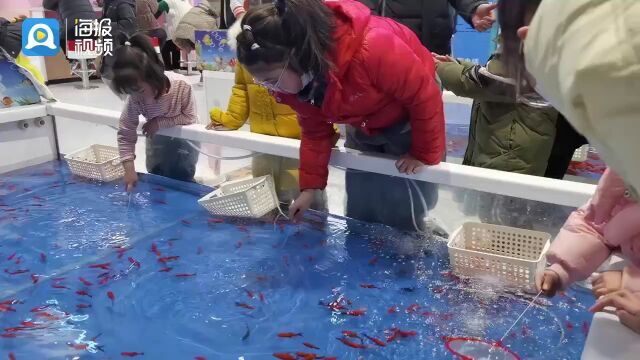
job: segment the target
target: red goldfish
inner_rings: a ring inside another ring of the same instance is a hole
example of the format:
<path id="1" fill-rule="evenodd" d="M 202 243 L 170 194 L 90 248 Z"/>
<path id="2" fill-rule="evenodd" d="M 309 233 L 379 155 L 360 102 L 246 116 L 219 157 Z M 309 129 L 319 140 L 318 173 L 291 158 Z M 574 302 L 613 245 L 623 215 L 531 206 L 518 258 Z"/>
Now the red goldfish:
<path id="1" fill-rule="evenodd" d="M 140 269 L 141 265 L 140 264 L 137 260 L 132 257 L 128 257 L 128 260 L 131 264 L 139 269 Z"/>
<path id="2" fill-rule="evenodd" d="M 244 290 L 246 293 L 248 297 L 248 298 L 253 299 L 254 297 L 254 293 L 247 289 L 244 289 Z"/>
<path id="3" fill-rule="evenodd" d="M 85 309 L 93 307 L 89 304 L 78 304 L 75 306 L 79 309 Z"/>
<path id="4" fill-rule="evenodd" d="M 303 345 L 306 347 L 313 349 L 320 349 L 320 348 L 313 344 L 308 342 L 303 342 Z"/>
<path id="5" fill-rule="evenodd" d="M 32 283 L 34 284 L 38 283 L 39 279 L 38 275 L 34 273 L 31 274 Z"/>
<path id="6" fill-rule="evenodd" d="M 301 336 L 304 334 L 300 333 L 288 332 L 283 332 L 277 334 L 278 337 L 289 338 Z"/>
<path id="7" fill-rule="evenodd" d="M 196 275 L 196 273 L 179 273 L 174 276 L 178 277 L 192 277 Z"/>
<path id="8" fill-rule="evenodd" d="M 223 219 L 215 218 L 210 218 L 209 220 L 208 218 L 208 223 L 213 224 L 225 223 Z"/>
<path id="9" fill-rule="evenodd" d="M 361 309 L 349 310 L 342 313 L 351 316 L 362 316 L 366 314 L 367 310 L 366 308 L 359 308 Z"/>
<path id="10" fill-rule="evenodd" d="M 184 219 L 180 221 L 183 223 L 181 224 L 188 226 L 192 225 L 192 222 L 190 220 Z"/>
<path id="11" fill-rule="evenodd" d="M 160 269 L 159 272 L 170 272 L 172 269 L 172 267 L 167 267 Z"/>
<path id="12" fill-rule="evenodd" d="M 372 266 L 376 264 L 378 261 L 378 257 L 376 256 L 372 257 L 368 262 L 368 264 Z"/>
<path id="13" fill-rule="evenodd" d="M 278 359 L 283 360 L 296 360 L 296 357 L 293 356 L 289 353 L 273 353 L 273 356 Z"/>
<path id="14" fill-rule="evenodd" d="M 388 308 L 387 313 L 389 314 L 393 314 L 398 312 L 398 308 L 396 306 L 392 306 Z"/>
<path id="15" fill-rule="evenodd" d="M 47 257 L 46 254 L 45 254 L 41 252 L 40 255 L 40 260 L 43 264 L 44 263 L 47 261 Z"/>
<path id="16" fill-rule="evenodd" d="M 82 277 L 79 277 L 80 282 L 82 282 L 85 286 L 89 286 L 93 285 L 92 283 Z"/>
<path id="17" fill-rule="evenodd" d="M 371 284 L 360 284 L 361 289 L 362 288 L 372 289 L 376 289 L 379 288 L 375 285 Z"/>
<path id="18" fill-rule="evenodd" d="M 83 290 L 80 290 L 76 291 L 76 294 L 80 296 L 85 296 L 92 297 L 89 293 Z"/>
<path id="19" fill-rule="evenodd" d="M 152 243 L 151 248 L 151 252 L 153 252 L 157 257 L 161 257 L 161 254 L 158 249 L 156 243 Z"/>
<path id="20" fill-rule="evenodd" d="M 372 337 L 369 336 L 365 334 L 363 334 L 366 338 L 373 342 L 377 345 L 381 347 L 385 347 L 386 345 L 382 340 Z"/>
<path id="21" fill-rule="evenodd" d="M 70 288 L 64 285 L 55 283 L 51 285 L 52 288 L 59 289 L 65 289 L 70 290 Z"/>
<path id="22" fill-rule="evenodd" d="M 112 305 L 114 303 L 115 299 L 115 295 L 112 291 L 108 291 L 107 293 L 107 297 L 112 301 Z"/>
<path id="23" fill-rule="evenodd" d="M 16 357 L 13 352 L 10 352 L 8 355 L 9 360 L 16 360 Z"/>
<path id="24" fill-rule="evenodd" d="M 296 352 L 296 356 L 299 358 L 302 358 L 302 360 L 313 360 L 318 359 L 318 355 L 311 353 L 300 352 Z"/>
<path id="25" fill-rule="evenodd" d="M 5 268 L 4 271 L 6 273 L 10 275 L 18 275 L 23 274 L 29 272 L 29 269 L 21 269 L 13 271 L 9 271 L 9 270 Z"/>
<path id="26" fill-rule="evenodd" d="M 111 264 L 109 263 L 105 263 L 101 264 L 95 264 L 89 265 L 89 268 L 97 269 L 98 268 L 104 270 L 110 270 Z"/>
<path id="27" fill-rule="evenodd" d="M 145 353 L 137 352 L 121 352 L 121 355 L 124 357 L 132 357 L 143 356 L 144 354 Z"/>
<path id="28" fill-rule="evenodd" d="M 343 336 L 345 336 L 355 338 L 360 338 L 358 334 L 356 332 L 348 330 L 343 330 L 342 332 Z"/>
<path id="29" fill-rule="evenodd" d="M 265 300 L 265 298 L 262 292 L 259 292 L 259 298 L 261 302 L 264 302 Z"/>
<path id="30" fill-rule="evenodd" d="M 248 304 L 244 303 L 237 302 L 234 304 L 238 307 L 239 307 L 250 310 L 254 310 L 256 308 Z"/>
<path id="31" fill-rule="evenodd" d="M 345 338 L 336 338 L 345 345 L 352 348 L 359 349 L 364 349 L 368 348 L 368 346 L 364 344 L 361 344 L 355 343 Z"/>
<path id="32" fill-rule="evenodd" d="M 420 307 L 420 305 L 415 303 L 410 305 L 409 305 L 406 310 L 407 313 L 412 313 L 417 311 Z"/>
<path id="33" fill-rule="evenodd" d="M 162 257 L 157 260 L 162 263 L 166 263 L 172 261 L 178 260 L 179 258 L 179 256 L 165 256 L 167 257 Z"/>

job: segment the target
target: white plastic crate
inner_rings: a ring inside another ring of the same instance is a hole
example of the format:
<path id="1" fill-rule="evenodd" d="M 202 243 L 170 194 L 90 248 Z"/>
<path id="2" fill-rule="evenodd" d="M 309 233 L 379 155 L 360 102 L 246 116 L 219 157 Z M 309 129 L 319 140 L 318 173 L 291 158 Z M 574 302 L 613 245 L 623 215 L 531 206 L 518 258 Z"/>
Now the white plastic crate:
<path id="1" fill-rule="evenodd" d="M 215 191 L 198 200 L 199 204 L 206 208 L 212 215 L 222 216 L 260 218 L 278 207 L 278 200 L 274 185 L 273 179 L 270 174 L 262 177 L 225 184 Z"/>
<path id="2" fill-rule="evenodd" d="M 96 180 L 108 182 L 124 177 L 124 170 L 121 164 L 118 149 L 114 147 L 102 145 L 93 145 L 91 146 L 66 155 L 65 159 L 69 165 L 72 173 L 76 175 Z"/>
<path id="3" fill-rule="evenodd" d="M 576 150 L 573 155 L 572 160 L 572 161 L 577 162 L 584 162 L 588 159 L 588 155 L 590 150 L 590 145 L 586 144 L 577 149 Z"/>
<path id="4" fill-rule="evenodd" d="M 519 288 L 530 291 L 535 291 L 535 275 L 546 267 L 546 253 L 550 245 L 551 235 L 546 233 L 496 225 L 468 222 L 455 231 L 449 238 L 448 248 L 450 263 L 453 272 L 458 275 L 468 277 L 490 276 L 498 279 L 507 286 Z"/>

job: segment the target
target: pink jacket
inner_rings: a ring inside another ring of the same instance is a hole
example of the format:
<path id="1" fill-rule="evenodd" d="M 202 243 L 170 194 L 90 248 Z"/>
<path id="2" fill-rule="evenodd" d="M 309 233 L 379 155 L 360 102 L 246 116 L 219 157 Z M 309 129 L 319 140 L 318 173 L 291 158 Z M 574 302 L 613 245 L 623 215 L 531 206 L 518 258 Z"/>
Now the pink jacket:
<path id="1" fill-rule="evenodd" d="M 548 269 L 554 271 L 560 276 L 564 289 L 573 282 L 586 279 L 606 260 L 613 251 L 620 251 L 629 264 L 623 271 L 623 287 L 632 291 L 640 291 L 640 204 L 633 199 L 622 178 L 611 169 L 607 169 L 600 181 L 595 194 L 588 204 L 574 212 L 569 218 L 552 244 L 547 256 L 547 260 L 551 265 Z"/>

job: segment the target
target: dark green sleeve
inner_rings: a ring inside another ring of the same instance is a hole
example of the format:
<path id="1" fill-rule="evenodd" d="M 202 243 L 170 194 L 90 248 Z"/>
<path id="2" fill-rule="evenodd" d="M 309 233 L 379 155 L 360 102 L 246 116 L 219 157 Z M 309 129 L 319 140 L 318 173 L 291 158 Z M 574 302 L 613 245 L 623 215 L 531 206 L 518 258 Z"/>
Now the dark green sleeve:
<path id="1" fill-rule="evenodd" d="M 513 102 L 514 98 L 508 94 L 507 87 L 511 88 L 511 86 L 505 86 L 494 81 L 488 81 L 479 75 L 480 65 L 462 61 L 463 62 L 444 62 L 437 65 L 436 71 L 442 82 L 444 88 L 452 92 L 458 96 L 470 98 L 481 101 L 504 102 Z"/>

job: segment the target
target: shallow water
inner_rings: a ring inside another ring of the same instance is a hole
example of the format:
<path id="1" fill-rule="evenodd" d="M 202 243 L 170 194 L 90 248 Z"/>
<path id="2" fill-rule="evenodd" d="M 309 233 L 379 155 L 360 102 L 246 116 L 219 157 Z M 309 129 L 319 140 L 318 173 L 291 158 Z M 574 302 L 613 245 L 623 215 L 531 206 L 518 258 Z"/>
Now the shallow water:
<path id="1" fill-rule="evenodd" d="M 51 163 L 3 175 L 0 179 L 0 325 L 0 359 L 11 352 L 18 359 L 118 359 L 128 354 L 151 359 L 271 359 L 273 353 L 305 352 L 345 359 L 455 359 L 445 345 L 445 337 L 480 338 L 492 342 L 500 338 L 531 300 L 531 296 L 507 294 L 493 281 L 476 282 L 462 281 L 449 273 L 446 246 L 443 242 L 419 240 L 378 225 L 366 224 L 337 217 L 312 214 L 302 226 L 211 218 L 195 201 L 208 189 L 149 176 L 141 182 L 127 212 L 128 199 L 119 183 L 97 184 L 72 177 L 65 166 Z M 503 343 L 522 359 L 579 359 L 590 317 L 586 310 L 594 301 L 589 295 L 572 290 L 554 300 L 539 299 Z M 356 332 L 360 338 L 345 338 L 364 349 L 352 349 L 338 340 L 344 330 Z M 385 342 L 382 348 L 363 335 Z M 278 337 L 287 332 L 303 336 Z M 319 348 L 306 348 L 304 341 Z"/>

